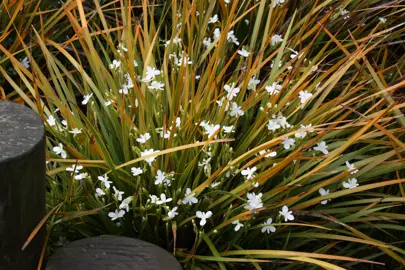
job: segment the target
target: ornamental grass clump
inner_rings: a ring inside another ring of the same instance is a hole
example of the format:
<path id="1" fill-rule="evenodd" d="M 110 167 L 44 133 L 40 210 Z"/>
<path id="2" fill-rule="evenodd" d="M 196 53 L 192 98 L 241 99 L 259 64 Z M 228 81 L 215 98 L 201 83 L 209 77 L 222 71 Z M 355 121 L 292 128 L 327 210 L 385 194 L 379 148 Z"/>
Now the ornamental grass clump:
<path id="1" fill-rule="evenodd" d="M 402 113 L 405 103 L 393 94 L 403 86 L 404 56 L 396 53 L 397 40 L 403 38 L 403 0 L 385 4 L 380 1 L 222 1 L 173 1 L 163 3 L 124 1 L 101 4 L 94 0 L 94 9 L 89 9 L 80 1 L 67 1 L 62 7 L 71 25 L 71 35 L 63 42 L 56 42 L 33 30 L 35 45 L 40 48 L 44 61 L 36 62 L 27 43 L 21 42 L 30 66 L 22 64 L 15 55 L 0 47 L 19 76 L 16 80 L 0 70 L 16 93 L 43 117 L 48 133 L 48 235 L 51 248 L 79 238 L 107 234 L 135 237 L 157 244 L 172 252 L 187 269 L 306 269 L 310 266 L 331 269 L 365 269 L 404 265 L 403 225 L 405 196 L 404 189 L 403 136 L 405 118 Z"/>

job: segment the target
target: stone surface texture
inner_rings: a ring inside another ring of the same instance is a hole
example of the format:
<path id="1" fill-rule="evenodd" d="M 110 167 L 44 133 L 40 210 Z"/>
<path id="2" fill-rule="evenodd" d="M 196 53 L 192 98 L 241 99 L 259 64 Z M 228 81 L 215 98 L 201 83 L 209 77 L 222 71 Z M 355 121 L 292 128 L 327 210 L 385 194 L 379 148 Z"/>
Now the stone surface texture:
<path id="1" fill-rule="evenodd" d="M 36 269 L 43 243 L 44 233 L 42 229 L 24 251 L 21 250 L 25 242 L 40 221 L 45 215 L 45 132 L 42 120 L 34 111 L 22 105 L 0 101 L 0 270 L 27 270 Z"/>
<path id="2" fill-rule="evenodd" d="M 100 236 L 98 237 L 88 238 L 77 241 L 59 249 L 55 253 L 50 259 L 45 270 L 137 270 L 181 270 L 182 268 L 177 260 L 169 253 L 165 250 L 153 244 L 132 238 L 112 236 Z"/>

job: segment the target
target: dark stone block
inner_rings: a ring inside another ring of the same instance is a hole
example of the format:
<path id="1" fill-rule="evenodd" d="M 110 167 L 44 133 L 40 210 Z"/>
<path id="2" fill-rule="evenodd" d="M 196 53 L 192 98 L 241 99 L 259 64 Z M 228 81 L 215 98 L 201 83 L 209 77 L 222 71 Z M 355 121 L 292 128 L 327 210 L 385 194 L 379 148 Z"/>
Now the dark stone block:
<path id="1" fill-rule="evenodd" d="M 24 251 L 21 250 L 26 240 L 45 214 L 45 132 L 42 120 L 35 112 L 24 106 L 0 100 L 0 270 L 27 270 L 36 269 L 44 238 L 44 233 L 42 229 Z"/>
<path id="2" fill-rule="evenodd" d="M 169 253 L 165 250 L 153 244 L 139 240 L 125 237 L 107 236 L 101 236 L 99 237 L 89 238 L 76 241 L 56 251 L 47 264 L 46 270 L 181 270 L 182 268 L 177 260 Z"/>

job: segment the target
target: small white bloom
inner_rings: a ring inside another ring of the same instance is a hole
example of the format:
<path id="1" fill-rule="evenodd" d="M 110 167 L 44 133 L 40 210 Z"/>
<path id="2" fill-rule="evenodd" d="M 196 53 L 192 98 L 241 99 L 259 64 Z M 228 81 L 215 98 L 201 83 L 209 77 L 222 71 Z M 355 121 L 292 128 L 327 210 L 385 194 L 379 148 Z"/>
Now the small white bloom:
<path id="1" fill-rule="evenodd" d="M 241 171 L 241 173 L 244 177 L 245 175 L 247 180 L 252 179 L 254 174 L 257 169 L 256 167 L 250 168 L 249 167 L 247 168 L 246 169 Z"/>
<path id="2" fill-rule="evenodd" d="M 314 94 L 307 92 L 309 91 L 300 91 L 299 94 L 299 96 L 301 104 L 302 104 L 308 101 L 313 95 Z"/>
<path id="3" fill-rule="evenodd" d="M 283 87 L 275 82 L 274 82 L 270 85 L 265 87 L 265 90 L 271 95 L 277 94 L 280 92 L 281 88 Z"/>
<path id="4" fill-rule="evenodd" d="M 173 219 L 176 215 L 178 215 L 177 211 L 178 207 L 174 207 L 173 209 L 168 212 L 168 217 L 169 219 Z"/>
<path id="5" fill-rule="evenodd" d="M 290 149 L 290 148 L 295 146 L 295 140 L 291 138 L 290 138 L 286 137 L 288 138 L 283 138 L 281 143 L 282 143 L 284 147 L 286 150 Z"/>
<path id="6" fill-rule="evenodd" d="M 77 165 L 72 165 L 72 167 L 70 167 L 66 168 L 66 171 L 70 172 L 79 173 L 79 171 L 83 169 L 83 166 L 79 165 L 75 166 Z"/>
<path id="7" fill-rule="evenodd" d="M 151 137 L 149 133 L 145 133 L 145 134 L 140 135 L 140 137 L 135 140 L 141 144 L 143 144 L 147 142 Z"/>
<path id="8" fill-rule="evenodd" d="M 293 59 L 297 57 L 299 58 L 303 55 L 298 52 L 294 50 L 290 49 L 289 49 L 292 53 L 290 56 L 291 59 Z"/>
<path id="9" fill-rule="evenodd" d="M 56 120 L 53 115 L 50 115 L 47 120 L 47 121 L 50 127 L 51 126 L 55 126 L 56 124 Z"/>
<path id="10" fill-rule="evenodd" d="M 245 227 L 244 226 L 242 223 L 241 224 L 239 220 L 236 220 L 231 223 L 235 225 L 235 226 L 234 230 L 237 231 L 239 231 L 241 227 Z"/>
<path id="11" fill-rule="evenodd" d="M 259 150 L 259 155 L 263 155 L 266 154 L 265 157 L 275 157 L 277 154 L 277 152 L 273 151 L 268 152 L 270 151 L 268 150 L 261 150 L 260 152 Z"/>
<path id="12" fill-rule="evenodd" d="M 165 194 L 163 192 L 160 196 L 160 200 L 159 200 L 155 203 L 159 205 L 167 203 L 168 202 L 172 201 L 172 198 L 167 198 Z"/>
<path id="13" fill-rule="evenodd" d="M 91 94 L 83 96 L 83 98 L 82 105 L 86 105 L 90 99 L 93 95 L 93 93 L 91 93 Z"/>
<path id="14" fill-rule="evenodd" d="M 241 49 L 243 50 L 239 50 L 237 51 L 239 55 L 241 55 L 243 57 L 248 57 L 250 54 L 250 52 L 243 48 Z"/>
<path id="15" fill-rule="evenodd" d="M 112 101 L 110 100 L 108 100 L 104 102 L 104 106 L 107 107 L 111 105 L 112 103 Z"/>
<path id="16" fill-rule="evenodd" d="M 64 149 L 62 144 L 60 142 L 58 146 L 53 147 L 53 152 L 58 155 L 59 155 L 64 159 L 68 158 L 67 157 L 67 153 Z"/>
<path id="17" fill-rule="evenodd" d="M 252 192 L 253 193 L 247 193 L 248 203 L 247 201 L 248 205 L 245 206 L 245 209 L 252 210 L 264 207 L 261 199 L 262 195 L 262 193 L 256 194 Z"/>
<path id="18" fill-rule="evenodd" d="M 152 82 L 148 87 L 149 89 L 154 90 L 159 90 L 163 91 L 164 89 L 164 83 L 163 83 L 156 81 L 152 81 Z"/>
<path id="19" fill-rule="evenodd" d="M 207 37 L 203 39 L 203 45 L 208 48 L 211 44 L 212 42 L 210 37 Z"/>
<path id="20" fill-rule="evenodd" d="M 69 133 L 73 134 L 74 137 L 77 136 L 77 135 L 82 133 L 82 129 L 73 128 L 70 132 L 69 130 Z"/>
<path id="21" fill-rule="evenodd" d="M 98 176 L 98 180 L 102 182 L 107 189 L 111 188 L 110 187 L 110 183 L 111 185 L 112 181 L 108 181 L 109 178 L 106 174 L 102 176 Z"/>
<path id="22" fill-rule="evenodd" d="M 125 211 L 124 210 L 120 210 L 116 209 L 115 212 L 110 212 L 108 215 L 111 219 L 113 221 L 119 218 L 121 218 L 125 215 Z"/>
<path id="23" fill-rule="evenodd" d="M 220 33 L 220 28 L 216 28 L 214 31 L 213 35 L 213 39 L 215 40 L 219 39 L 221 32 Z"/>
<path id="24" fill-rule="evenodd" d="M 149 195 L 150 199 L 152 204 L 157 204 L 157 202 L 159 198 L 155 195 Z"/>
<path id="25" fill-rule="evenodd" d="M 271 119 L 271 121 L 270 119 L 267 125 L 267 128 L 272 131 L 276 131 L 277 129 L 281 128 L 281 124 L 280 126 L 279 121 Z"/>
<path id="26" fill-rule="evenodd" d="M 26 57 L 22 59 L 20 63 L 27 69 L 30 67 L 30 63 L 28 57 Z"/>
<path id="27" fill-rule="evenodd" d="M 96 188 L 96 194 L 94 194 L 98 197 L 100 197 L 106 195 L 104 191 L 100 188 Z"/>
<path id="28" fill-rule="evenodd" d="M 294 220 L 294 216 L 292 215 L 292 211 L 289 211 L 288 206 L 283 206 L 282 209 L 282 211 L 279 211 L 279 214 L 284 217 L 286 223 L 287 222 L 290 220 Z"/>
<path id="29" fill-rule="evenodd" d="M 156 181 L 155 179 L 155 185 L 163 184 L 166 180 L 167 179 L 166 177 L 166 173 L 161 171 L 162 170 L 158 170 L 157 173 L 156 178 L 155 176 Z"/>
<path id="30" fill-rule="evenodd" d="M 74 179 L 79 181 L 84 179 L 88 177 L 88 173 L 81 173 L 76 175 L 75 174 Z"/>
<path id="31" fill-rule="evenodd" d="M 183 204 L 188 204 L 190 205 L 198 203 L 198 199 L 195 197 L 195 193 L 191 193 L 191 189 L 189 188 L 187 188 L 186 191 L 186 195 L 184 199 L 182 201 Z"/>
<path id="32" fill-rule="evenodd" d="M 354 174 L 358 172 L 358 168 L 357 170 L 354 164 L 350 164 L 347 160 L 346 162 L 346 165 L 348 169 L 349 172 L 350 170 L 350 174 Z"/>
<path id="33" fill-rule="evenodd" d="M 224 85 L 224 90 L 228 92 L 228 95 L 227 96 L 229 100 L 231 100 L 235 97 L 237 96 L 240 91 L 240 88 L 236 87 L 235 88 L 235 83 L 231 84 L 233 85 Z"/>
<path id="34" fill-rule="evenodd" d="M 200 222 L 200 226 L 204 226 L 206 224 L 206 220 L 210 218 L 212 216 L 212 212 L 211 211 L 205 212 L 197 211 L 196 214 L 197 217 L 201 219 Z"/>
<path id="35" fill-rule="evenodd" d="M 383 17 L 380 17 L 378 18 L 380 22 L 384 24 L 385 22 L 386 24 L 387 19 Z"/>
<path id="36" fill-rule="evenodd" d="M 119 93 L 124 95 L 128 94 L 128 88 L 124 86 L 123 87 L 122 89 L 119 89 Z"/>
<path id="37" fill-rule="evenodd" d="M 113 60 L 113 61 L 110 65 L 109 63 L 109 68 L 112 70 L 114 70 L 118 68 L 121 64 L 122 63 L 118 60 Z"/>
<path id="38" fill-rule="evenodd" d="M 161 71 L 156 69 L 157 68 L 153 67 L 147 66 L 146 75 L 147 76 L 152 78 L 156 78 L 154 77 L 157 76 L 161 74 Z"/>
<path id="39" fill-rule="evenodd" d="M 234 132 L 234 126 L 224 126 L 222 127 L 224 131 L 224 133 L 230 133 Z"/>
<path id="40" fill-rule="evenodd" d="M 353 189 L 351 188 L 356 188 L 358 185 L 359 187 L 359 185 L 356 178 L 351 178 L 350 180 L 349 178 L 347 182 L 343 182 L 343 184 L 344 188 Z"/>
<path id="41" fill-rule="evenodd" d="M 137 176 L 143 173 L 143 170 L 139 167 L 132 167 L 131 170 L 133 176 Z"/>
<path id="42" fill-rule="evenodd" d="M 301 124 L 301 130 L 295 134 L 295 137 L 298 138 L 305 138 L 307 134 L 307 132 L 313 132 L 313 128 L 311 128 L 312 124 L 310 124 L 306 126 Z"/>
<path id="43" fill-rule="evenodd" d="M 113 186 L 114 193 L 114 197 L 117 198 L 118 201 L 122 201 L 122 196 L 124 193 L 123 191 L 119 191 L 118 188 L 117 190 L 115 186 Z"/>
<path id="44" fill-rule="evenodd" d="M 245 115 L 244 114 L 244 112 L 241 108 L 241 106 L 237 106 L 239 105 L 235 102 L 232 102 L 231 105 L 230 112 L 230 116 L 236 117 L 241 116 Z"/>
<path id="45" fill-rule="evenodd" d="M 133 200 L 133 196 L 130 196 L 128 197 L 122 201 L 121 205 L 120 203 L 119 209 L 123 209 L 127 211 L 125 212 L 129 212 L 129 205 L 132 201 Z"/>
<path id="46" fill-rule="evenodd" d="M 216 188 L 219 184 L 220 186 L 220 182 L 214 182 L 211 184 L 211 188 Z"/>
<path id="47" fill-rule="evenodd" d="M 141 157 L 142 157 L 155 153 L 159 152 L 159 150 L 154 151 L 153 149 L 146 149 L 145 151 L 141 152 Z M 154 157 L 149 157 L 144 160 L 147 162 L 150 166 L 151 164 L 156 158 L 156 156 L 152 156 Z"/>
<path id="48" fill-rule="evenodd" d="M 277 44 L 282 42 L 283 40 L 281 35 L 276 34 L 272 36 L 271 41 L 271 46 L 275 46 Z"/>
<path id="49" fill-rule="evenodd" d="M 350 16 L 350 15 L 349 11 L 348 11 L 344 9 L 341 11 L 341 17 L 342 15 L 345 20 L 349 18 Z"/>
<path id="50" fill-rule="evenodd" d="M 265 222 L 262 224 L 264 225 L 261 230 L 262 233 L 266 233 L 270 234 L 270 232 L 275 232 L 276 230 L 276 228 L 270 224 L 272 224 L 272 218 L 270 218 Z"/>
<path id="51" fill-rule="evenodd" d="M 206 130 L 205 134 L 207 134 L 209 138 L 215 134 L 220 128 L 220 125 L 219 124 L 215 125 L 208 125 L 208 124 L 204 126 L 205 130 Z"/>
<path id="52" fill-rule="evenodd" d="M 314 151 L 315 150 L 319 151 L 326 155 L 327 154 L 330 152 L 327 150 L 328 147 L 324 141 L 321 141 L 319 144 L 318 142 L 316 147 L 314 147 Z"/>
<path id="53" fill-rule="evenodd" d="M 230 42 L 234 43 L 235 45 L 239 45 L 240 43 L 239 44 L 238 40 L 234 34 L 234 31 L 232 30 L 228 32 L 227 37 L 227 41 Z"/>
<path id="54" fill-rule="evenodd" d="M 218 20 L 218 16 L 219 15 L 215 14 L 211 17 L 210 18 L 208 22 L 208 24 L 213 24 L 217 22 Z"/>
<path id="55" fill-rule="evenodd" d="M 320 188 L 319 191 L 320 195 L 323 196 L 329 194 L 329 190 L 325 190 L 324 188 Z M 321 204 L 325 205 L 325 203 L 326 205 L 329 200 L 330 202 L 330 199 L 326 200 L 321 201 Z"/>
<path id="56" fill-rule="evenodd" d="M 255 90 L 257 85 L 260 83 L 260 80 L 256 79 L 256 78 L 255 74 L 253 77 L 249 79 L 249 81 L 247 89 L 250 90 Z"/>

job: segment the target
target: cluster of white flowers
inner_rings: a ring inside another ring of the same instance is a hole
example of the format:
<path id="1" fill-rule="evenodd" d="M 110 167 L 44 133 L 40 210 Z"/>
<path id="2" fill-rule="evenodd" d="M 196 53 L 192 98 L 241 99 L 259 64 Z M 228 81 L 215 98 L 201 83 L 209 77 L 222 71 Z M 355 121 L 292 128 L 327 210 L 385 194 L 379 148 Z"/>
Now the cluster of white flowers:
<path id="1" fill-rule="evenodd" d="M 287 122 L 287 118 L 281 115 L 272 115 L 272 119 L 268 121 L 267 127 L 269 130 L 274 132 L 275 131 L 281 128 L 288 128 L 292 126 Z"/>

